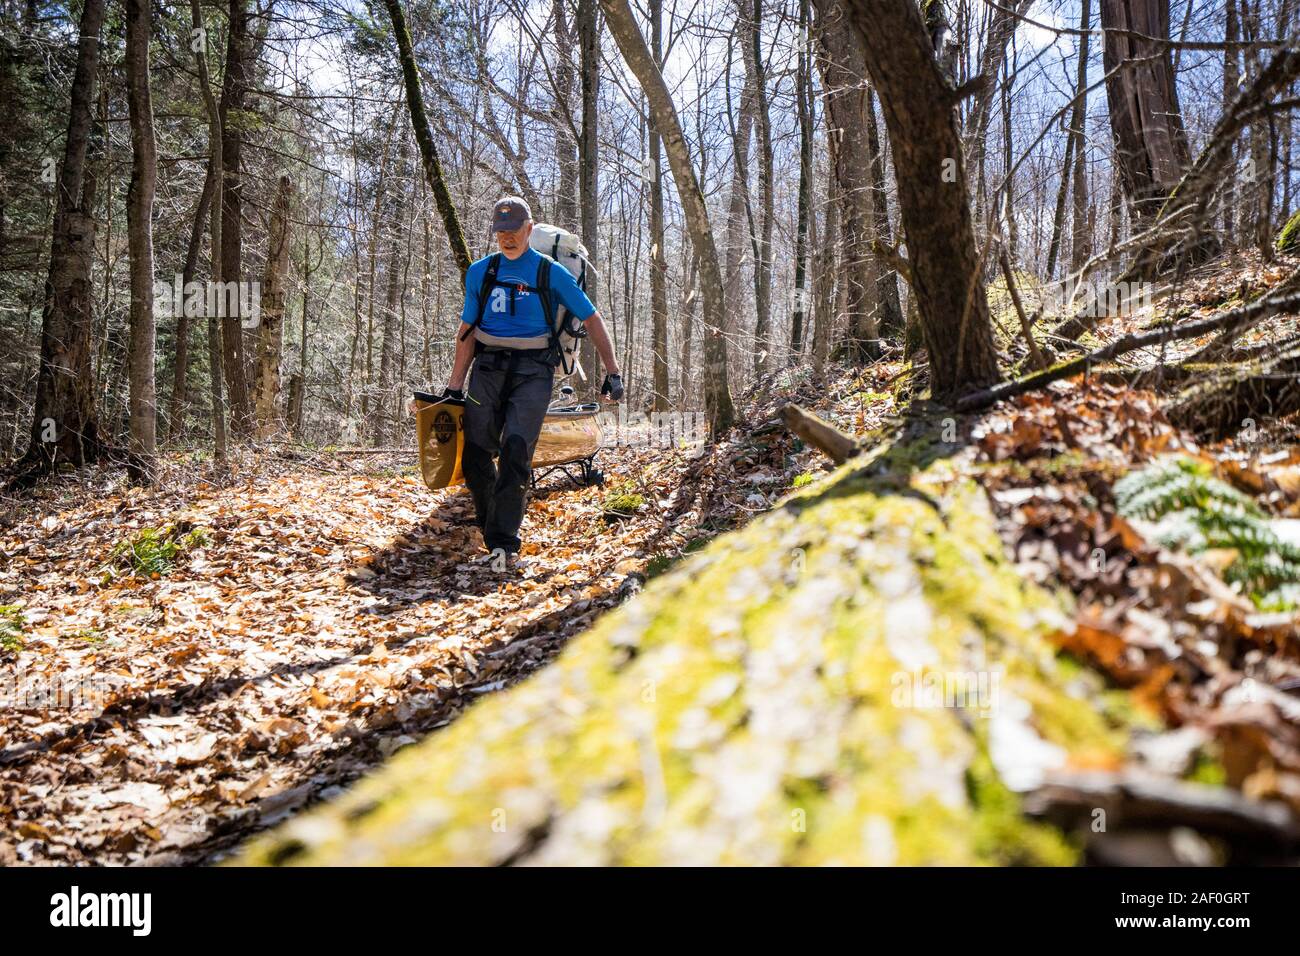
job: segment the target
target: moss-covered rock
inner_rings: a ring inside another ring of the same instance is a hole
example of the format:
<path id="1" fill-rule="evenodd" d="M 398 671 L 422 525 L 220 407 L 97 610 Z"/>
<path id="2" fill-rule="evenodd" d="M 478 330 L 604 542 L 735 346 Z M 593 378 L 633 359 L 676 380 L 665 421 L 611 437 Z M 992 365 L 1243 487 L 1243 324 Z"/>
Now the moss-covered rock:
<path id="1" fill-rule="evenodd" d="M 1279 252 L 1293 252 L 1300 248 L 1300 210 L 1293 213 L 1278 233 L 1275 245 Z"/>
<path id="2" fill-rule="evenodd" d="M 523 684 L 478 703 L 450 728 L 404 750 L 341 798 L 255 840 L 235 862 L 250 864 L 1066 864 L 1078 851 L 1060 832 L 1022 818 L 1017 795 L 1045 767 L 1113 762 L 1127 738 L 1078 692 L 1078 675 L 1063 675 L 1045 637 L 1065 621 L 1055 597 L 1023 581 L 1005 559 L 983 492 L 943 460 L 911 478 L 857 461 L 789 498 L 782 507 L 721 538 L 651 583 L 640 596 L 574 641 L 556 662 Z"/>

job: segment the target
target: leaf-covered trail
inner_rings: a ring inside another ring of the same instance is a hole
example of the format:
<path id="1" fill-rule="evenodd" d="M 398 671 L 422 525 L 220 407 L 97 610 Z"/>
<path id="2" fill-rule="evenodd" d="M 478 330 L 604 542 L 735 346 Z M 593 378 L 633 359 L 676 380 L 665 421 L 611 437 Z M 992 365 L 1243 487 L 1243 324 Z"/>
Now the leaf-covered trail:
<path id="1" fill-rule="evenodd" d="M 739 454 L 739 466 L 757 470 L 756 489 L 717 480 L 719 454 L 737 456 L 731 445 L 694 460 L 683 450 L 623 449 L 602 455 L 607 487 L 579 489 L 553 478 L 533 497 L 524 529 L 526 568 L 501 574 L 469 560 L 483 551 L 465 490 L 429 494 L 410 467 L 294 464 L 270 457 L 246 465 L 242 479 L 222 489 L 174 474 L 160 493 L 130 489 L 111 477 L 94 486 L 63 484 L 17 506 L 0 527 L 0 603 L 18 604 L 16 637 L 0 655 L 8 695 L 25 695 L 26 708 L 0 712 L 0 862 L 190 862 L 204 859 L 353 779 L 400 746 L 450 721 L 471 701 L 531 673 L 598 613 L 635 592 L 652 557 L 661 562 L 730 513 L 764 502 L 762 479 L 784 491 L 782 438 L 773 437 L 776 468 L 762 472 L 763 452 Z M 174 522 L 203 530 L 202 543 L 182 553 L 167 575 L 102 578 L 117 543 Z M 630 518 L 605 519 L 604 503 L 611 490 L 641 495 L 645 502 Z"/>
<path id="2" fill-rule="evenodd" d="M 404 744 L 450 722 L 468 703 L 532 673 L 605 609 L 624 600 L 698 538 L 712 536 L 765 509 L 789 488 L 795 474 L 822 463 L 778 428 L 760 435 L 737 433 L 704 451 L 638 440 L 601 452 L 604 488 L 576 488 L 558 475 L 533 494 L 524 528 L 526 568 L 501 574 L 471 560 L 483 553 L 466 491 L 427 492 L 410 460 L 246 453 L 227 487 L 210 487 L 190 461 L 173 457 L 158 491 L 127 488 L 120 473 L 86 474 L 52 483 L 17 501 L 0 501 L 0 613 L 0 694 L 16 706 L 0 710 L 0 862 L 130 863 L 203 861 L 312 801 L 328 797 Z M 160 575 L 128 574 L 114 551 L 148 529 L 200 529 L 195 541 Z M 606 516 L 610 502 L 631 513 Z"/>

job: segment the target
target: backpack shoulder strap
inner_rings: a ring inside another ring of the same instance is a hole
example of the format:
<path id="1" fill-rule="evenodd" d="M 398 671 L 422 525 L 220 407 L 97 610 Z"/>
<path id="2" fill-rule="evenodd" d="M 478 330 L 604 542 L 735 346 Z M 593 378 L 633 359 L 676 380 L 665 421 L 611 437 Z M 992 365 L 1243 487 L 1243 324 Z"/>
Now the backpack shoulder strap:
<path id="1" fill-rule="evenodd" d="M 543 254 L 538 264 L 536 283 L 536 289 L 542 301 L 544 311 L 553 337 L 556 335 L 556 311 L 550 280 L 553 259 Z"/>
<path id="2" fill-rule="evenodd" d="M 502 254 L 498 252 L 490 256 L 479 291 L 477 315 L 473 323 L 462 333 L 461 338 L 463 340 L 469 337 L 475 329 L 481 325 L 485 310 L 489 293 L 496 284 Z"/>

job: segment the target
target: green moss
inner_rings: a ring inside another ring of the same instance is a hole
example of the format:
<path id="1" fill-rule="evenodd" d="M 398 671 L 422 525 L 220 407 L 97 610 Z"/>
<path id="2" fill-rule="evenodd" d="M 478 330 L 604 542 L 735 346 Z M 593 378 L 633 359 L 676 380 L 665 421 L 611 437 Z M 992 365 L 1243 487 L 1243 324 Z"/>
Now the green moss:
<path id="1" fill-rule="evenodd" d="M 21 605 L 0 605 L 0 650 L 15 653 L 23 649 L 24 644 L 22 636 L 25 623 L 25 618 Z"/>
<path id="2" fill-rule="evenodd" d="M 645 502 L 645 497 L 635 490 L 637 486 L 627 481 L 613 488 L 603 497 L 602 506 L 606 517 L 629 517 L 637 511 Z"/>
<path id="3" fill-rule="evenodd" d="M 1058 864 L 1073 862 L 1077 851 L 1063 835 L 1021 817 L 1018 799 L 999 775 L 989 729 L 1024 708 L 1023 727 L 1068 755 L 1118 760 L 1125 734 L 1067 689 L 1046 637 L 1065 620 L 1056 598 L 1023 581 L 1004 556 L 983 492 L 939 458 L 944 446 L 926 438 L 854 462 L 655 579 L 639 597 L 572 642 L 555 663 L 517 687 L 479 703 L 444 732 L 406 749 L 344 797 L 254 841 L 237 863 L 489 864 L 507 862 L 625 864 Z M 985 692 L 936 704 L 915 690 L 929 683 L 975 691 L 982 676 Z"/>
<path id="4" fill-rule="evenodd" d="M 1295 251 L 1300 245 L 1300 210 L 1290 216 L 1285 224 L 1278 233 L 1275 244 L 1278 251 L 1283 253 Z"/>
<path id="5" fill-rule="evenodd" d="M 1047 825 L 1026 822 L 1021 814 L 1019 800 L 1002 782 L 985 751 L 967 769 L 967 783 L 972 803 L 978 808 L 972 840 L 978 859 L 1001 865 L 1026 865 L 1039 864 L 1067 866 L 1077 862 L 1081 849 L 1079 843 Z"/>
<path id="6" fill-rule="evenodd" d="M 1224 786 L 1227 782 L 1227 773 L 1223 765 L 1219 760 L 1203 751 L 1198 751 L 1193 764 L 1186 777 L 1189 781 L 1214 786 Z"/>

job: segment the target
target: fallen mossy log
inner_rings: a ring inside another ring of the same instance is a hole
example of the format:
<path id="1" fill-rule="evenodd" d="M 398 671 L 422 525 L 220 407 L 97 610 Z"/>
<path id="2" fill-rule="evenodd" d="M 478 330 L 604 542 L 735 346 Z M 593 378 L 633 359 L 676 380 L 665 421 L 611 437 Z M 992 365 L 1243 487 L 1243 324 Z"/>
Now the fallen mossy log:
<path id="1" fill-rule="evenodd" d="M 1279 340 L 1274 340 L 1246 347 L 1237 347 L 1213 357 L 1206 357 L 1204 349 L 1182 361 L 1128 368 L 1118 367 L 1105 369 L 1092 373 L 1097 380 L 1109 383 L 1166 392 L 1194 381 L 1203 383 L 1207 379 L 1225 381 L 1243 370 L 1247 377 L 1258 372 L 1262 364 L 1272 361 L 1300 344 L 1300 336 L 1292 336 Z"/>
<path id="2" fill-rule="evenodd" d="M 1228 336 L 1239 335 L 1278 314 L 1288 314 L 1300 309 L 1300 270 L 1295 270 L 1266 296 L 1241 307 L 1229 310 L 1212 317 L 1179 324 L 1167 324 L 1141 332 L 1127 334 L 1088 354 L 1014 381 L 1005 382 L 969 393 L 959 399 L 954 407 L 960 412 L 972 412 L 1016 396 L 1041 389 L 1057 381 L 1092 372 L 1095 366 L 1138 349 L 1219 333 Z"/>
<path id="3" fill-rule="evenodd" d="M 1054 596 L 1023 580 L 1004 555 L 983 490 L 954 470 L 941 445 L 914 442 L 871 460 L 860 456 L 737 532 L 720 537 L 573 641 L 555 662 L 525 682 L 481 701 L 447 729 L 397 753 L 386 766 L 338 799 L 252 841 L 236 864 L 1066 864 L 1078 860 L 1078 845 L 1058 829 L 1024 817 L 1017 793 L 1033 789 L 1050 769 L 1117 765 L 1128 733 L 1060 671 L 1047 637 L 1066 620 Z"/>
<path id="4" fill-rule="evenodd" d="M 1171 423 L 1216 441 L 1231 437 L 1252 423 L 1257 428 L 1300 411 L 1300 346 L 1292 346 L 1267 359 L 1259 359 L 1217 369 L 1203 377 L 1183 392 L 1166 410 Z"/>

